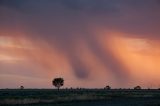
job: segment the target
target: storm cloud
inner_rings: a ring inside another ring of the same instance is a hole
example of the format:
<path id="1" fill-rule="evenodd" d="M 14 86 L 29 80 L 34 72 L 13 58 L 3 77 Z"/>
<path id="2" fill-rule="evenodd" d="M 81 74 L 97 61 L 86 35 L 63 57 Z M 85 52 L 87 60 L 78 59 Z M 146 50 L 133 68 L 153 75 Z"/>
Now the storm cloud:
<path id="1" fill-rule="evenodd" d="M 107 43 L 111 36 L 113 35 L 109 33 L 101 34 L 99 33 L 104 32 L 115 32 L 126 33 L 119 36 L 133 38 L 151 39 L 152 40 L 159 39 L 160 35 L 159 26 L 160 28 L 160 4 L 159 0 L 16 0 L 12 1 L 8 0 L 0 0 L 0 32 L 1 36 L 20 37 L 24 37 L 29 39 L 32 43 L 39 42 L 44 41 L 49 45 L 50 49 L 43 49 L 48 50 L 52 49 L 63 54 L 67 58 L 67 62 L 71 65 L 74 75 L 79 79 L 87 79 L 92 72 L 91 68 L 87 65 L 89 64 L 87 57 L 88 53 L 96 57 L 111 74 L 113 74 L 113 78 L 120 84 L 124 84 L 130 80 L 130 73 L 127 68 L 117 57 L 110 49 L 111 45 L 106 46 L 105 51 L 102 47 L 99 38 L 105 38 Z M 52 60 L 45 60 L 47 63 L 46 67 L 48 67 L 50 71 L 53 64 L 47 65 Z M 29 52 L 25 55 L 33 57 L 35 56 Z M 40 43 L 35 43 L 38 45 L 35 47 L 41 47 Z M 52 56 L 51 52 L 48 54 L 44 52 L 45 55 L 50 55 Z M 82 51 L 89 51 L 84 53 L 84 57 L 82 52 Z M 94 73 L 98 72 L 102 70 L 97 70 Z M 41 61 L 36 59 L 35 59 L 35 61 Z"/>

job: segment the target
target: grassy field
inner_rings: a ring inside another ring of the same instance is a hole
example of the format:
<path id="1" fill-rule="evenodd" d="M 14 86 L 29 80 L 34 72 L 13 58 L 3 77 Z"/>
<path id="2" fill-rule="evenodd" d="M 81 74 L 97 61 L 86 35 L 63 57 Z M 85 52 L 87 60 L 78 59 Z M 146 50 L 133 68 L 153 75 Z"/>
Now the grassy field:
<path id="1" fill-rule="evenodd" d="M 123 90 L 115 89 L 110 90 L 102 89 L 62 89 L 59 91 L 51 89 L 22 89 L 24 90 L 16 89 L 1 89 L 0 92 L 0 106 L 8 106 L 12 105 L 21 106 L 52 106 L 54 103 L 54 106 L 76 106 L 74 105 L 81 106 L 107 106 L 105 105 L 114 106 L 147 106 L 159 106 L 160 104 L 160 90 L 153 90 L 155 89 L 149 90 L 131 90 L 133 89 L 128 90 L 122 89 Z"/>

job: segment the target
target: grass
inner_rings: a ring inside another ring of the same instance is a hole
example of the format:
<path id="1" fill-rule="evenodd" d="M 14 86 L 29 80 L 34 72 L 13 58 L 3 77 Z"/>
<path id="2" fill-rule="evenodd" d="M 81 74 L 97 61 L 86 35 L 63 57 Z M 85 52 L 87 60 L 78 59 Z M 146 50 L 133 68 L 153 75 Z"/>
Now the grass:
<path id="1" fill-rule="evenodd" d="M 85 104 L 90 103 L 91 100 L 92 102 L 92 103 L 96 101 L 102 101 L 101 103 L 103 103 L 105 101 L 111 102 L 112 101 L 116 103 L 115 101 L 119 102 L 125 100 L 135 100 L 135 102 L 140 100 L 140 102 L 144 100 L 145 102 L 145 99 L 154 101 L 154 103 L 160 103 L 156 101 L 160 101 L 160 90 L 152 89 L 154 90 L 131 90 L 133 89 L 127 90 L 123 90 L 115 89 L 111 90 L 99 89 L 62 89 L 59 91 L 58 91 L 54 89 L 22 89 L 24 90 L 16 89 L 1 89 L 0 92 L 0 105 L 23 105 L 40 106 L 44 104 L 50 106 L 51 104 L 63 106 L 63 105 L 70 104 L 78 105 L 80 103 Z M 77 103 L 78 101 L 78 104 L 74 104 Z M 96 104 L 98 102 L 94 103 Z M 153 104 L 149 105 L 152 106 L 152 105 Z"/>

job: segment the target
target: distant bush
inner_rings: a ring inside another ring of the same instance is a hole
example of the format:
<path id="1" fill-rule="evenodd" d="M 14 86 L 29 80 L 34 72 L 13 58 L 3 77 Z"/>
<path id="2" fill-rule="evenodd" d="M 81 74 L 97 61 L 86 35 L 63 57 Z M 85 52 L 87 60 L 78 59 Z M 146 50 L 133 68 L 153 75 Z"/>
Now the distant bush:
<path id="1" fill-rule="evenodd" d="M 105 89 L 110 90 L 111 88 L 109 85 L 104 88 Z"/>
<path id="2" fill-rule="evenodd" d="M 135 90 L 140 90 L 142 88 L 139 86 L 134 87 Z"/>
<path id="3" fill-rule="evenodd" d="M 24 89 L 24 86 L 20 86 L 20 89 Z"/>

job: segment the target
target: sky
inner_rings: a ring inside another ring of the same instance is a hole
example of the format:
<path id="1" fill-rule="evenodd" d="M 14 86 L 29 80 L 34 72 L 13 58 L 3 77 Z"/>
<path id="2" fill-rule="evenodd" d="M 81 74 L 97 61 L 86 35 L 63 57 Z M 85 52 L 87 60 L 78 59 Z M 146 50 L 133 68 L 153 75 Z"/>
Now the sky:
<path id="1" fill-rule="evenodd" d="M 156 88 L 160 87 L 160 29 L 160 0 L 0 0 L 0 88 L 17 88 L 22 85 L 26 88 L 53 88 L 52 81 L 55 77 L 60 77 L 64 78 L 64 87 L 102 88 L 109 84 L 113 88 L 132 88 L 135 86 L 139 85 L 145 88 Z"/>

